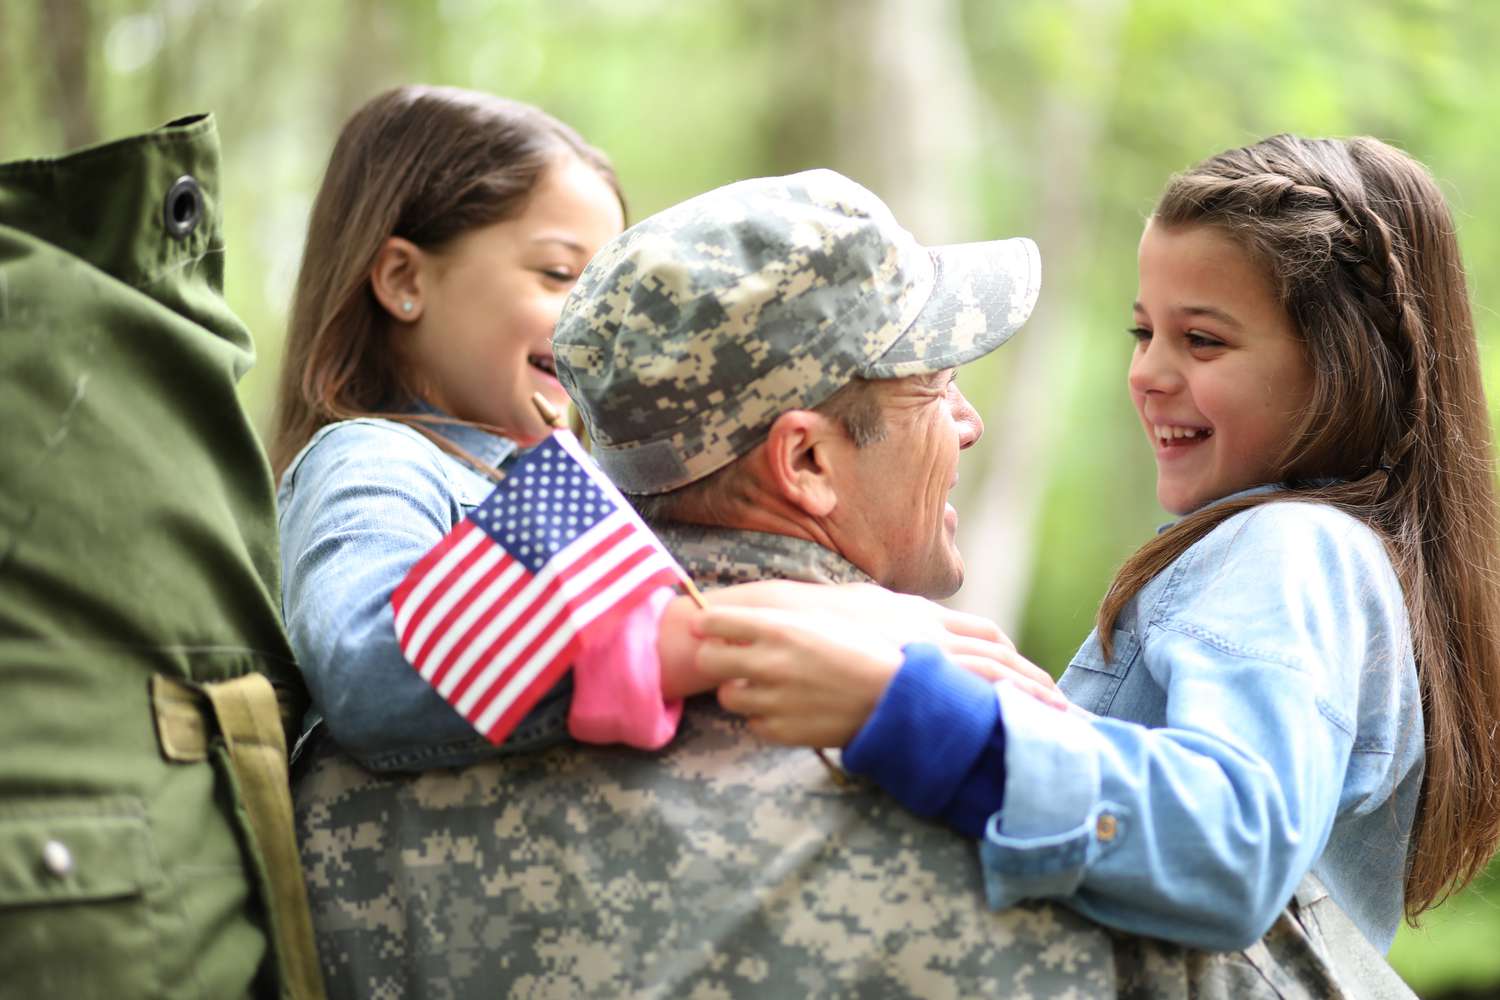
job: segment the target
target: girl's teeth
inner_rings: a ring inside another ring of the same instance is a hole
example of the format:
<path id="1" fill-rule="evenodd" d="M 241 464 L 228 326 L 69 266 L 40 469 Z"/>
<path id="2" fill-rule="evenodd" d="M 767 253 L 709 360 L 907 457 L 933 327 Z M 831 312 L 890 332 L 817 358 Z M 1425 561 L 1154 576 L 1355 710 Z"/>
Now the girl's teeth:
<path id="1" fill-rule="evenodd" d="M 1206 437 L 1208 433 L 1195 428 L 1176 426 L 1165 426 L 1159 425 L 1154 428 L 1157 437 L 1162 440 L 1183 439 L 1181 438 L 1197 439 L 1200 435 Z"/>

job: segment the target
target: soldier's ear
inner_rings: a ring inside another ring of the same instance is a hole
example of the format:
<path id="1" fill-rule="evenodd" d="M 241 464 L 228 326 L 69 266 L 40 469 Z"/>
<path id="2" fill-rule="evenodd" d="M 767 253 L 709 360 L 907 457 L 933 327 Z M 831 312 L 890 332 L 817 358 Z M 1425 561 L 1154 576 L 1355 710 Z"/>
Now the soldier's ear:
<path id="1" fill-rule="evenodd" d="M 419 247 L 404 238 L 393 236 L 387 238 L 380 246 L 370 273 L 370 283 L 376 299 L 393 318 L 404 323 L 415 322 L 422 315 L 425 253 Z"/>
<path id="2" fill-rule="evenodd" d="M 838 503 L 837 474 L 841 467 L 840 447 L 849 443 L 836 422 L 815 411 L 798 409 L 785 412 L 773 423 L 763 447 L 770 485 L 786 501 L 810 517 L 821 519 L 830 515 Z"/>

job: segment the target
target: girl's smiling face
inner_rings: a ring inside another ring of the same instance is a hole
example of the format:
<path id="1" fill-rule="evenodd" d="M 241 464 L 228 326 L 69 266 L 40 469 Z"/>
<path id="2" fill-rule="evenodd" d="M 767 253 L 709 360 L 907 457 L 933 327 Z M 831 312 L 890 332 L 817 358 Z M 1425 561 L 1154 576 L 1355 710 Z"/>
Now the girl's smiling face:
<path id="1" fill-rule="evenodd" d="M 1138 248 L 1139 290 L 1134 312 L 1136 345 L 1129 369 L 1130 394 L 1157 459 L 1157 500 L 1170 512 L 1182 515 L 1237 491 L 1281 479 L 1279 464 L 1287 443 L 1312 396 L 1313 376 L 1291 321 L 1268 278 L 1243 249 L 1217 229 L 1202 224 L 1168 228 L 1149 221 Z"/>
<path id="2" fill-rule="evenodd" d="M 403 335 L 404 356 L 423 398 L 449 415 L 501 428 L 525 446 L 546 435 L 548 429 L 531 404 L 532 394 L 538 392 L 560 409 L 569 401 L 555 375 L 551 340 L 564 300 L 589 259 L 623 228 L 623 209 L 612 187 L 595 169 L 572 155 L 562 155 L 541 175 L 517 216 L 467 232 L 441 251 L 420 256 L 421 313 Z"/>

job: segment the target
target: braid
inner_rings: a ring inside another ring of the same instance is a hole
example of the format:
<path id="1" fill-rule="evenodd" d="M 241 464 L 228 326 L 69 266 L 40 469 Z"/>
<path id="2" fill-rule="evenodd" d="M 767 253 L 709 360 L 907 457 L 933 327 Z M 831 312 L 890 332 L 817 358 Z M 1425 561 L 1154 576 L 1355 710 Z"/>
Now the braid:
<path id="1" fill-rule="evenodd" d="M 1429 411 L 1428 387 L 1432 380 L 1429 359 L 1431 338 L 1419 306 L 1419 299 L 1402 259 L 1410 252 L 1404 241 L 1378 212 L 1363 203 L 1356 208 L 1342 208 L 1351 220 L 1358 257 L 1343 262 L 1360 293 L 1363 310 L 1373 323 L 1383 342 L 1398 360 L 1405 405 L 1405 426 L 1400 436 L 1390 444 L 1381 458 L 1381 467 L 1396 470 L 1420 443 L 1421 429 L 1427 426 Z"/>

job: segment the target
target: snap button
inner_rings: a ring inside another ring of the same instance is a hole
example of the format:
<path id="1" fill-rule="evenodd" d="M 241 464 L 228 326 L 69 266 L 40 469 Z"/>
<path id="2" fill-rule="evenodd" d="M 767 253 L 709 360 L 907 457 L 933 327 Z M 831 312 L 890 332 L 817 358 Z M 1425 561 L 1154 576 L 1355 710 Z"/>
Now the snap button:
<path id="1" fill-rule="evenodd" d="M 202 217 L 204 205 L 201 189 L 195 178 L 190 175 L 184 175 L 174 182 L 166 195 L 163 206 L 163 219 L 167 234 L 181 241 L 194 231 Z"/>
<path id="2" fill-rule="evenodd" d="M 59 879 L 71 873 L 74 867 L 74 859 L 72 853 L 65 844 L 57 840 L 49 840 L 43 845 L 42 856 L 43 864 L 48 872 Z"/>
<path id="3" fill-rule="evenodd" d="M 1106 813 L 1099 816 L 1096 822 L 1096 835 L 1100 841 L 1108 842 L 1114 839 L 1118 831 L 1116 818 Z"/>

